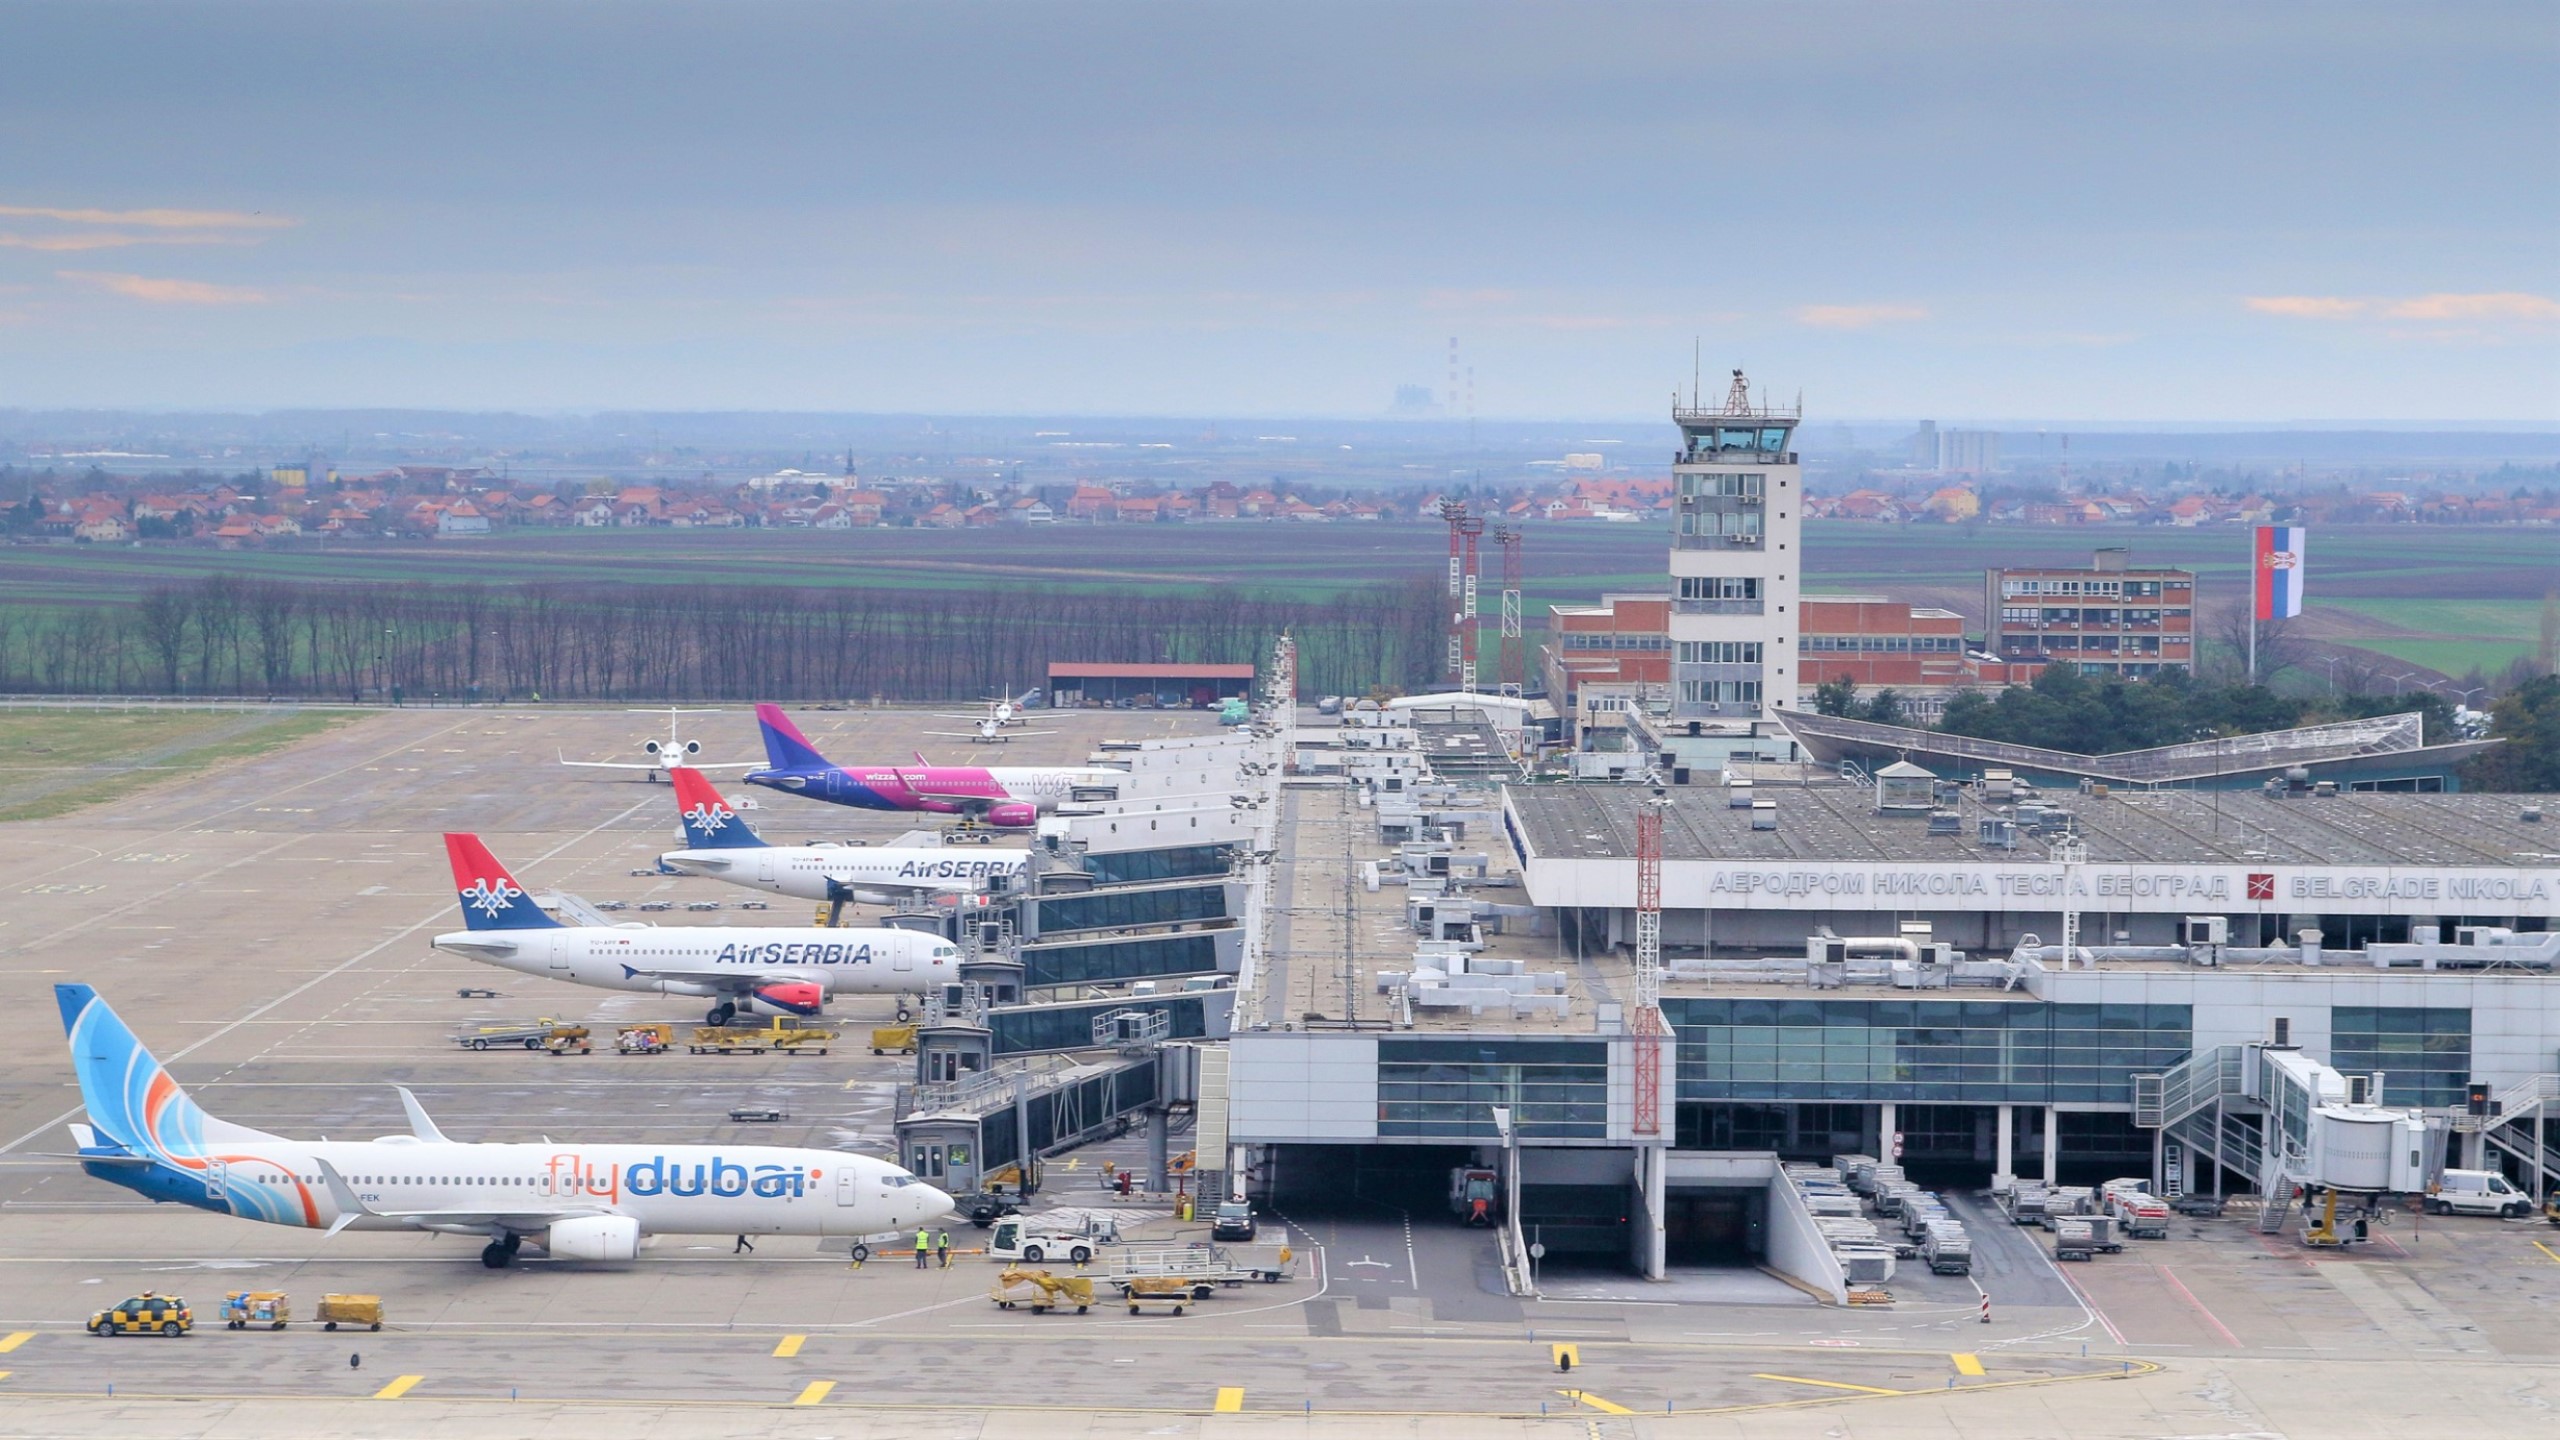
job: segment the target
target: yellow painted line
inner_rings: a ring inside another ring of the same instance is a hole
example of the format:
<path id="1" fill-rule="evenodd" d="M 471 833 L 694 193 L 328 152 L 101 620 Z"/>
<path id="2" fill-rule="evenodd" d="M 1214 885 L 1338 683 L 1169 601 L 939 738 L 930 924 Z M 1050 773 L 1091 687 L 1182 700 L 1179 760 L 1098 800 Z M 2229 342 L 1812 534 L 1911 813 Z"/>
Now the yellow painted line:
<path id="1" fill-rule="evenodd" d="M 1882 1395 L 1899 1395 L 1905 1392 L 1885 1388 L 1808 1378 L 1764 1373 L 1757 1373 L 1752 1378 L 1867 1394 Z"/>
<path id="2" fill-rule="evenodd" d="M 774 1358 L 792 1358 L 798 1355 L 807 1337 L 803 1334 L 789 1334 L 782 1338 L 772 1353 Z"/>
<path id="3" fill-rule="evenodd" d="M 1242 1411 L 1245 1392 L 1242 1387 L 1221 1387 L 1217 1390 L 1213 1409 L 1218 1413 L 1237 1413 Z"/>
<path id="4" fill-rule="evenodd" d="M 399 1398 L 407 1393 L 423 1380 L 425 1376 L 412 1374 L 398 1377 L 375 1393 L 373 1398 L 385 1400 Z"/>
<path id="5" fill-rule="evenodd" d="M 0 1339 L 0 1354 L 13 1351 L 36 1336 L 38 1332 L 14 1332 Z"/>
<path id="6" fill-rule="evenodd" d="M 835 1381 L 814 1381 L 807 1385 L 791 1403 L 795 1406 L 815 1406 L 821 1404 L 835 1387 Z"/>
<path id="7" fill-rule="evenodd" d="M 1952 1354 L 1951 1358 L 1959 1375 L 1978 1377 L 1988 1373 L 1977 1354 L 1957 1352 Z"/>
<path id="8" fill-rule="evenodd" d="M 2560 1263 L 2560 1252 L 2556 1252 L 2550 1247 L 2539 1241 L 2533 1241 L 2533 1245 L 2556 1263 Z M 12 1348 L 26 1336 L 22 1335 L 12 1335 L 6 1343 L 0 1343 L 0 1352 Z"/>
<path id="9" fill-rule="evenodd" d="M 1625 1415 L 1634 1413 L 1630 1408 L 1601 1398 L 1581 1390 L 1559 1390 L 1557 1393 L 1601 1412 L 1614 1415 Z"/>

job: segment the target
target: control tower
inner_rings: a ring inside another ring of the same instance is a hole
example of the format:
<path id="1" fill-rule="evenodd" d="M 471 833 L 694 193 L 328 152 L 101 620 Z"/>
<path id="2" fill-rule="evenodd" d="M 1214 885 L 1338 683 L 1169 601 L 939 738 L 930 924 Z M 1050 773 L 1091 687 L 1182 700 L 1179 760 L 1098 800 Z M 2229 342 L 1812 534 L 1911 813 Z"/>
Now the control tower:
<path id="1" fill-rule="evenodd" d="M 1671 736 L 1750 735 L 1754 724 L 1793 698 L 1802 556 L 1802 482 L 1792 439 L 1801 407 L 1781 409 L 1753 401 L 1743 370 L 1735 369 L 1721 406 L 1673 409 L 1683 445 L 1675 461 L 1676 501 L 1669 565 L 1674 590 L 1668 631 L 1673 650 Z"/>

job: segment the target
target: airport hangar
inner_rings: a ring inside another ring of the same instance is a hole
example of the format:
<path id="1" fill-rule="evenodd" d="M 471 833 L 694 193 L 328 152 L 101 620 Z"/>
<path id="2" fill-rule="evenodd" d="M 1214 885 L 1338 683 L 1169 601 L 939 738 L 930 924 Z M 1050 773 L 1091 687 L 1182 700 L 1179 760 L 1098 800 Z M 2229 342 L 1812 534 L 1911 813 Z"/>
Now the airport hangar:
<path id="1" fill-rule="evenodd" d="M 2503 1166 L 2537 1194 L 2560 1176 L 2543 1131 L 2560 1072 L 2560 835 L 2526 796 L 2365 793 L 2075 793 L 2052 807 L 1906 776 L 1927 797 L 1912 811 L 1882 810 L 1878 787 L 1838 784 L 1666 790 L 1662 1007 L 1672 1036 L 1649 1047 L 1632 1031 L 1636 821 L 1645 786 L 1576 784 L 1506 787 L 1488 841 L 1491 886 L 1521 885 L 1530 904 L 1492 922 L 1480 953 L 1562 981 L 1554 1004 L 1414 1005 L 1380 979 L 1300 941 L 1286 964 L 1339 970 L 1344 984 L 1240 1001 L 1225 1124 L 1260 1192 L 1284 1199 L 1319 1176 L 1420 1208 L 1433 1177 L 1465 1162 L 1505 1166 L 1522 1225 L 1554 1255 L 1661 1276 L 1667 1264 L 1750 1259 L 1801 1277 L 1810 1242 L 1777 1197 L 1776 1158 L 1895 1153 L 1920 1175 L 1962 1184 L 2009 1172 L 2084 1182 L 2143 1173 L 2164 1191 L 2260 1189 L 2255 1049 L 2277 1034 L 2338 1073 L 2383 1075 L 2380 1102 L 2437 1116 L 2456 1164 Z M 1300 816 L 1298 894 L 1331 890 Z M 2465 1118 L 2467 1086 L 2490 1085 L 2501 1115 Z M 2057 947 L 2070 892 L 2082 948 L 2068 964 Z M 1501 962 L 1489 984 L 1539 990 Z M 1825 933 L 1858 943 L 1808 950 Z"/>

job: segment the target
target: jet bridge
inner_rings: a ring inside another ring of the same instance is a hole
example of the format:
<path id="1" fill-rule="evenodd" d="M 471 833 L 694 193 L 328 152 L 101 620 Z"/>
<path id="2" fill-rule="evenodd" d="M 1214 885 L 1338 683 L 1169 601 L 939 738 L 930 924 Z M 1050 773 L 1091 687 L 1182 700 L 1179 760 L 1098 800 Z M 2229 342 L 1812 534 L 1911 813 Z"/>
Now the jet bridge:
<path id="1" fill-rule="evenodd" d="M 2264 1233 L 2280 1233 L 2291 1216 L 2297 1192 L 2373 1196 L 2419 1193 L 2442 1167 L 2443 1127 L 2423 1114 L 2379 1105 L 2382 1076 L 2345 1075 L 2280 1039 L 2201 1051 L 2167 1073 L 2135 1075 L 2135 1123 L 2156 1133 L 2154 1184 L 2169 1198 L 2185 1193 L 2189 1179 L 2210 1166 L 2216 1193 L 2224 1170 L 2251 1177 L 2264 1200 L 2259 1226 Z"/>

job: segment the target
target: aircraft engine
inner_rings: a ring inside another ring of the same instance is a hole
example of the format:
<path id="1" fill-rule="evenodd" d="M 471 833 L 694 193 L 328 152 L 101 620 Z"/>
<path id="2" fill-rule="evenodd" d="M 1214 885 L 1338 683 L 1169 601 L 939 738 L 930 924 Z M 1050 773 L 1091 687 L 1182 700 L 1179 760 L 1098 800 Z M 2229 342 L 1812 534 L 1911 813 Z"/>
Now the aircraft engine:
<path id="1" fill-rule="evenodd" d="M 747 1009 L 760 1016 L 809 1017 L 821 1013 L 825 996 L 823 986 L 813 982 L 778 982 L 757 987 L 750 995 Z"/>
<path id="2" fill-rule="evenodd" d="M 1038 823 L 1038 811 L 1035 805 L 1019 802 L 1013 802 L 990 807 L 986 814 L 986 823 L 995 828 L 1012 829 L 1031 829 Z"/>
<path id="3" fill-rule="evenodd" d="M 641 1237 L 639 1221 L 623 1216 L 590 1216 L 556 1221 L 547 1228 L 546 1248 L 554 1259 L 608 1262 L 636 1260 Z"/>

